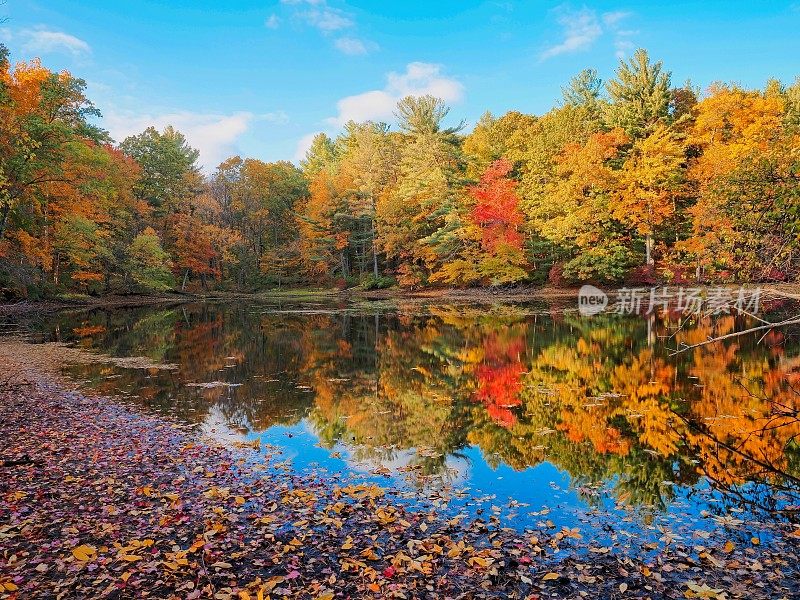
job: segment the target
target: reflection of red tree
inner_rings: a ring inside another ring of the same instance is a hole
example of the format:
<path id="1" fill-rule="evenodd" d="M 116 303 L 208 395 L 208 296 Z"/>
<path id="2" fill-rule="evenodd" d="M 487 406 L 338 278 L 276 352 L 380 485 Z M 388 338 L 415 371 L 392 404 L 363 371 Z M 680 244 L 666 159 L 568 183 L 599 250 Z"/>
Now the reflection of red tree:
<path id="1" fill-rule="evenodd" d="M 477 387 L 475 398 L 486 406 L 488 413 L 493 420 L 504 427 L 510 427 L 516 423 L 516 415 L 510 409 L 521 405 L 519 394 L 522 386 L 521 377 L 526 371 L 519 357 L 524 349 L 524 339 L 520 337 L 506 338 L 495 333 L 483 339 L 484 363 L 476 368 Z"/>

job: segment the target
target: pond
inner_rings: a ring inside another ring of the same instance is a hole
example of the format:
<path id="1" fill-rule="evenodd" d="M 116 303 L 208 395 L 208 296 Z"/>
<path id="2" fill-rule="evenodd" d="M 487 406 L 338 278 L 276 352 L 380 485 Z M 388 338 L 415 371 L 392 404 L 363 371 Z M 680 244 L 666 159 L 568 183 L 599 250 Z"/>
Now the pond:
<path id="1" fill-rule="evenodd" d="M 474 508 L 482 503 L 512 507 L 512 521 L 520 526 L 549 521 L 570 527 L 592 514 L 611 520 L 623 518 L 659 536 L 658 524 L 685 521 L 702 528 L 702 516 L 751 522 L 768 516 L 791 517 L 800 501 L 800 420 L 800 344 L 797 337 L 776 330 L 735 337 L 676 353 L 677 349 L 748 327 L 751 317 L 723 315 L 686 319 L 670 314 L 581 316 L 569 306 L 541 303 L 452 304 L 438 303 L 341 304 L 312 302 L 252 304 L 245 301 L 53 314 L 35 325 L 43 340 L 60 341 L 118 357 L 142 356 L 173 369 L 129 368 L 100 363 L 69 366 L 67 372 L 97 392 L 124 396 L 228 440 L 254 440 L 279 447 L 294 468 L 356 473 L 406 490 L 409 497 L 447 494 Z"/>

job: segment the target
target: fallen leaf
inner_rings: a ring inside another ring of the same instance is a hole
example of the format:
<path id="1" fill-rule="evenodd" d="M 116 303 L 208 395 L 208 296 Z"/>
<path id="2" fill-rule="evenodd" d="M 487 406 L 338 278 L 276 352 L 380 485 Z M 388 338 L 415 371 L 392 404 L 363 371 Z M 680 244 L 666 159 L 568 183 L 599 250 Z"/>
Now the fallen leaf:
<path id="1" fill-rule="evenodd" d="M 96 558 L 97 552 L 96 548 L 94 546 L 86 545 L 80 545 L 73 549 L 72 552 L 73 556 L 78 560 L 84 562 L 92 561 Z"/>

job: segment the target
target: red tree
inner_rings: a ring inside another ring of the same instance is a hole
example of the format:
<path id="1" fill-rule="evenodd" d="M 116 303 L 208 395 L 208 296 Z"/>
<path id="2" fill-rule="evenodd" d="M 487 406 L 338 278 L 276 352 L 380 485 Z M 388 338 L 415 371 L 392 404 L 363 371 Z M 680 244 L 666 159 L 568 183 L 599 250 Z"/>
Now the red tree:
<path id="1" fill-rule="evenodd" d="M 502 245 L 518 250 L 522 249 L 523 237 L 518 228 L 524 222 L 524 216 L 519 207 L 519 199 L 516 192 L 517 182 L 507 177 L 513 168 L 512 163 L 504 158 L 491 163 L 484 173 L 479 184 L 469 190 L 476 203 L 471 215 L 474 222 L 482 229 L 482 243 L 485 250 L 494 253 Z"/>

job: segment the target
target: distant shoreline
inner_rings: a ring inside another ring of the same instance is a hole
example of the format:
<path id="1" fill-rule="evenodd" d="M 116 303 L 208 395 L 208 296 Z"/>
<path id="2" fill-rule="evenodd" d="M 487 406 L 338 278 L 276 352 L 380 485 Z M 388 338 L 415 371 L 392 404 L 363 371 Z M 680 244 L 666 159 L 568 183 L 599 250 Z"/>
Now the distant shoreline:
<path id="1" fill-rule="evenodd" d="M 393 288 L 381 290 L 322 288 L 290 288 L 251 292 L 212 291 L 205 293 L 170 292 L 158 294 L 112 294 L 104 296 L 70 296 L 0 303 L 0 315 L 9 315 L 51 311 L 56 310 L 117 308 L 183 304 L 195 302 L 221 302 L 234 301 L 265 302 L 279 300 L 300 302 L 327 299 L 347 302 L 393 300 L 420 301 L 434 300 L 461 301 L 481 303 L 503 301 L 527 302 L 541 300 L 559 300 L 577 298 L 580 287 L 561 288 L 550 286 L 516 286 L 512 287 L 434 288 Z M 760 284 L 753 281 L 737 284 L 680 284 L 685 288 L 711 289 L 721 287 L 737 289 L 742 286 L 752 288 L 759 287 L 778 297 L 800 299 L 800 284 L 789 283 L 773 284 Z M 619 290 L 625 287 L 667 287 L 665 283 L 651 286 L 636 285 L 608 287 L 607 291 Z M 667 286 L 677 289 L 677 283 Z"/>

